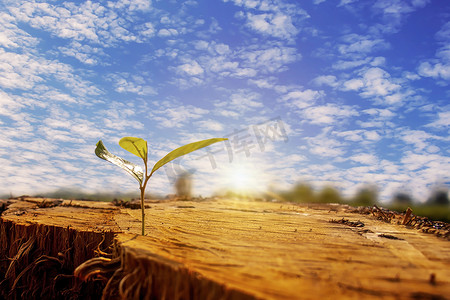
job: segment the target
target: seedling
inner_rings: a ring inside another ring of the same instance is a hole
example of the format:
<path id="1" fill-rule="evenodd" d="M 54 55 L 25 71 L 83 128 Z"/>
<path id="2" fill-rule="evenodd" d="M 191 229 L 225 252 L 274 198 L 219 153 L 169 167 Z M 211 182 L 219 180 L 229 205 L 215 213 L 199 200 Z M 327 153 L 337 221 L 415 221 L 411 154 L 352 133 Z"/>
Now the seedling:
<path id="1" fill-rule="evenodd" d="M 228 140 L 225 138 L 214 138 L 200 141 L 184 145 L 170 152 L 155 164 L 149 174 L 148 161 L 148 154 L 147 141 L 136 137 L 124 137 L 119 141 L 119 145 L 124 149 L 143 159 L 144 163 L 144 170 L 139 166 L 113 154 L 108 151 L 101 140 L 96 145 L 95 154 L 100 158 L 110 162 L 118 166 L 126 171 L 136 179 L 139 183 L 141 205 L 142 217 L 142 235 L 145 235 L 145 217 L 144 200 L 146 187 L 149 180 L 156 170 L 173 160 L 179 157 L 217 142 Z"/>

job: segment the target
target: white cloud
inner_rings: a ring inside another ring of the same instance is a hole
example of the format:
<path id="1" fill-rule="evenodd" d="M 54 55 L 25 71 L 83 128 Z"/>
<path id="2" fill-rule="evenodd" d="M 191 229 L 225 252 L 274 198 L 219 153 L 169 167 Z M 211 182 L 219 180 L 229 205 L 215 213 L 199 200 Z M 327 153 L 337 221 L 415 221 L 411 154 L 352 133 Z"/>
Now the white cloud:
<path id="1" fill-rule="evenodd" d="M 274 87 L 274 82 L 273 84 L 272 80 L 265 78 L 261 78 L 263 79 L 249 79 L 249 83 L 253 84 L 259 88 L 261 88 L 270 89 Z"/>
<path id="2" fill-rule="evenodd" d="M 28 55 L 6 52 L 2 49 L 0 49 L 0 86 L 7 89 L 15 88 L 22 89 L 31 89 L 36 83 L 45 80 L 38 75 L 46 73 L 42 64 L 48 61 L 43 60 L 37 61 Z M 56 65 L 57 68 L 62 65 Z"/>
<path id="3" fill-rule="evenodd" d="M 371 165 L 377 164 L 378 160 L 378 159 L 375 155 L 366 153 L 359 153 L 361 154 L 356 154 L 349 157 L 350 160 L 357 162 L 362 164 Z"/>
<path id="4" fill-rule="evenodd" d="M 383 119 L 395 117 L 397 114 L 388 109 L 371 108 L 369 109 L 363 110 L 363 112 L 368 114 L 372 116 L 375 116 L 383 118 Z"/>
<path id="5" fill-rule="evenodd" d="M 154 36 L 156 31 L 152 23 L 148 22 L 134 28 L 138 31 L 139 38 L 137 39 L 140 41 L 145 41 Z"/>
<path id="6" fill-rule="evenodd" d="M 377 66 L 384 66 L 386 61 L 384 57 L 369 57 L 361 58 L 357 56 L 352 55 L 349 59 L 352 59 L 350 60 L 339 60 L 331 66 L 335 69 L 340 70 L 346 70 L 359 67 L 364 65 L 368 65 L 376 67 Z"/>
<path id="7" fill-rule="evenodd" d="M 391 95 L 389 95 L 384 98 L 386 103 L 387 104 L 392 105 L 396 104 L 400 104 L 403 100 L 407 98 L 408 94 L 410 94 L 410 92 L 404 94 L 400 93 L 396 93 Z"/>
<path id="8" fill-rule="evenodd" d="M 122 73 L 118 74 L 111 74 L 107 76 L 108 80 L 113 81 L 114 86 L 116 91 L 120 93 L 133 93 L 139 95 L 153 95 L 157 94 L 156 90 L 141 76 L 128 74 L 129 73 Z"/>
<path id="9" fill-rule="evenodd" d="M 385 96 L 399 89 L 400 85 L 393 83 L 389 80 L 390 76 L 387 72 L 379 68 L 371 68 L 365 72 L 363 76 L 365 90 L 360 94 L 365 97 L 378 96 Z"/>
<path id="10" fill-rule="evenodd" d="M 436 57 L 441 60 L 445 63 L 449 63 L 450 61 L 450 44 L 444 44 L 444 46 L 440 48 L 436 51 Z M 450 36 L 448 40 L 449 42 L 450 40 Z"/>
<path id="11" fill-rule="evenodd" d="M 177 30 L 175 29 L 169 28 L 171 29 L 160 29 L 158 33 L 158 36 L 163 37 L 170 37 L 177 36 L 179 34 Z"/>
<path id="12" fill-rule="evenodd" d="M 381 66 L 385 65 L 386 61 L 385 57 L 377 56 L 379 57 L 375 57 L 371 60 L 370 65 L 375 67 L 377 66 Z"/>
<path id="13" fill-rule="evenodd" d="M 408 4 L 398 0 L 390 1 L 380 1 L 380 0 L 375 3 L 374 8 L 381 10 L 384 14 L 389 15 L 399 15 L 408 13 L 412 11 L 412 9 Z"/>
<path id="14" fill-rule="evenodd" d="M 74 74 L 74 70 L 69 65 L 34 56 L 30 54 L 22 54 L 7 52 L 0 48 L 0 86 L 7 89 L 21 89 L 28 90 L 36 87 L 37 84 L 46 82 L 50 76 L 58 80 L 71 89 L 73 93 L 84 95 L 89 94 L 98 95 L 100 92 L 96 87 Z"/>
<path id="15" fill-rule="evenodd" d="M 121 131 L 127 129 L 143 129 L 145 124 L 135 119 L 136 112 L 133 103 L 122 103 L 114 101 L 111 101 L 106 109 L 100 110 L 96 113 L 106 128 L 114 130 Z"/>
<path id="16" fill-rule="evenodd" d="M 433 176 L 428 177 L 428 182 L 432 182 L 439 177 L 444 178 L 448 176 L 450 169 L 450 158 L 436 154 L 418 154 L 411 151 L 407 151 L 401 160 L 403 167 L 410 171 L 416 171 L 422 169 L 428 169 L 429 174 Z"/>
<path id="17" fill-rule="evenodd" d="M 68 130 L 53 129 L 48 127 L 41 127 L 39 131 L 48 139 L 54 142 L 63 142 L 68 143 L 66 142 L 75 143 L 79 143 L 83 142 L 83 139 L 74 137 L 71 134 Z"/>
<path id="18" fill-rule="evenodd" d="M 230 52 L 230 47 L 228 45 L 221 43 L 215 45 L 215 51 L 220 55 L 224 55 Z"/>
<path id="19" fill-rule="evenodd" d="M 33 122 L 33 127 L 48 141 L 52 143 L 59 141 L 66 143 L 71 143 L 84 144 L 87 139 L 99 139 L 104 135 L 104 131 L 99 128 L 99 124 L 95 123 L 90 120 L 80 116 L 76 116 L 72 111 L 72 114 L 58 105 L 52 105 L 49 110 L 49 114 L 42 116 L 42 120 Z M 55 157 L 51 152 L 46 153 L 46 155 L 52 155 Z M 60 158 L 65 159 L 67 158 L 63 154 Z M 39 148 L 32 151 L 36 151 L 40 152 Z"/>
<path id="20" fill-rule="evenodd" d="M 420 130 L 403 130 L 401 134 L 401 139 L 405 142 L 409 144 L 413 144 L 415 147 L 416 151 L 421 151 L 426 148 L 430 146 L 429 142 L 426 140 L 435 139 L 436 137 L 424 131 Z"/>
<path id="21" fill-rule="evenodd" d="M 101 57 L 105 57 L 106 55 L 102 48 L 92 47 L 88 45 L 82 45 L 80 42 L 72 41 L 68 47 L 58 47 L 59 51 L 64 55 L 73 57 L 79 61 L 85 64 L 90 65 L 96 65 L 101 63 Z"/>
<path id="22" fill-rule="evenodd" d="M 20 21 L 29 23 L 33 27 L 48 30 L 63 38 L 73 38 L 76 40 L 90 39 L 88 40 L 98 41 L 98 37 L 94 25 L 95 21 L 99 19 L 94 13 L 97 9 L 101 9 L 99 4 L 88 3 L 79 7 L 76 6 L 72 3 L 68 3 L 66 7 L 60 7 L 48 4 L 49 3 L 36 3 L 28 2 L 9 9 Z"/>
<path id="23" fill-rule="evenodd" d="M 287 69 L 286 68 L 287 65 L 296 61 L 300 59 L 301 55 L 297 53 L 297 49 L 292 47 L 277 46 L 273 46 L 265 49 L 254 49 L 250 48 L 242 50 L 240 56 L 243 65 L 250 68 L 257 68 L 263 72 L 280 72 Z"/>
<path id="24" fill-rule="evenodd" d="M 257 100 L 260 96 L 259 94 L 255 93 L 247 93 L 243 92 L 245 93 L 236 93 L 231 95 L 231 102 L 229 103 L 229 107 L 239 111 L 246 111 L 246 110 L 258 108 L 263 107 L 263 104 Z"/>
<path id="25" fill-rule="evenodd" d="M 243 89 L 224 96 L 219 99 L 221 100 L 216 100 L 213 102 L 215 107 L 214 114 L 221 116 L 235 119 L 244 117 L 251 112 L 258 112 L 258 115 L 263 115 L 268 110 L 264 105 L 264 103 L 260 101 L 261 95 L 258 93 L 248 90 Z M 259 123 L 259 120 L 255 121 Z M 251 118 L 254 119 L 255 117 Z"/>
<path id="26" fill-rule="evenodd" d="M 416 0 L 412 1 L 394 0 L 390 1 L 378 0 L 372 7 L 375 12 L 381 14 L 385 23 L 380 25 L 378 28 L 381 32 L 392 33 L 398 32 L 406 17 L 413 12 L 420 8 L 424 7 L 430 0 Z"/>
<path id="27" fill-rule="evenodd" d="M 218 111 L 217 110 L 217 114 L 226 117 L 237 118 L 242 115 L 241 114 L 241 113 L 236 111 L 222 108 Z"/>
<path id="28" fill-rule="evenodd" d="M 233 0 L 234 4 L 238 6 L 242 6 L 247 10 L 246 14 L 242 11 L 236 15 L 240 18 L 245 18 L 247 27 L 255 31 L 265 35 L 286 40 L 289 42 L 293 42 L 299 30 L 294 23 L 309 17 L 307 13 L 294 4 L 279 2 L 258 1 L 250 0 L 245 1 L 239 0 Z M 224 2 L 228 2 L 228 0 L 224 0 Z"/>
<path id="29" fill-rule="evenodd" d="M 369 58 L 364 58 L 366 59 L 360 59 L 348 61 L 344 60 L 339 60 L 335 63 L 334 63 L 332 67 L 335 69 L 340 70 L 345 70 L 358 67 L 363 65 L 369 62 Z"/>
<path id="30" fill-rule="evenodd" d="M 291 16 L 279 13 L 275 14 L 257 14 L 247 13 L 247 26 L 256 31 L 261 33 L 275 37 L 289 40 L 294 38 L 297 34 L 300 31 L 293 25 Z"/>
<path id="31" fill-rule="evenodd" d="M 251 68 L 238 68 L 232 75 L 232 76 L 237 77 L 253 77 L 257 75 L 257 71 Z"/>
<path id="32" fill-rule="evenodd" d="M 439 40 L 440 40 L 444 42 L 450 40 L 450 21 L 448 21 L 448 22 L 444 24 L 440 30 L 436 33 L 435 37 Z"/>
<path id="33" fill-rule="evenodd" d="M 378 133 L 377 131 L 365 131 L 364 134 L 365 138 L 370 141 L 377 141 L 381 139 L 381 137 Z"/>
<path id="34" fill-rule="evenodd" d="M 364 82 L 360 79 L 351 79 L 343 83 L 343 89 L 344 91 L 353 90 L 357 91 L 363 87 L 364 86 Z"/>
<path id="35" fill-rule="evenodd" d="M 203 120 L 196 123 L 202 128 L 202 129 L 210 131 L 219 131 L 219 132 L 224 130 L 224 128 L 223 124 L 217 121 L 213 120 Z"/>
<path id="36" fill-rule="evenodd" d="M 255 110 L 256 109 L 260 109 L 264 107 L 263 103 L 259 101 L 260 95 L 257 93 L 244 90 L 238 90 L 240 91 L 231 94 L 228 99 L 224 100 L 216 101 L 215 100 L 216 114 L 224 116 L 236 118 L 236 117 L 244 115 L 246 112 Z"/>
<path id="37" fill-rule="evenodd" d="M 450 64 L 445 64 L 437 62 L 424 62 L 419 65 L 418 70 L 419 75 L 426 77 L 441 78 L 445 80 L 450 80 Z"/>
<path id="38" fill-rule="evenodd" d="M 38 39 L 32 36 L 26 32 L 21 29 L 19 29 L 15 23 L 15 19 L 10 15 L 1 11 L 0 16 L 0 46 L 7 48 L 11 48 L 16 49 L 21 48 L 22 50 L 29 49 L 33 49 L 38 43 Z"/>
<path id="39" fill-rule="evenodd" d="M 296 90 L 289 92 L 281 98 L 281 100 L 289 105 L 292 105 L 298 108 L 305 108 L 314 104 L 316 100 L 321 99 L 324 95 L 325 94 L 321 91 L 317 91 L 308 89 L 306 90 Z"/>
<path id="40" fill-rule="evenodd" d="M 236 61 L 227 61 L 225 57 L 221 56 L 217 57 L 215 57 L 210 60 L 209 67 L 211 71 L 217 73 L 221 73 L 224 75 L 229 75 L 237 71 L 240 64 Z"/>
<path id="41" fill-rule="evenodd" d="M 338 158 L 343 156 L 345 152 L 342 147 L 342 145 L 339 141 L 332 139 L 324 139 L 318 138 L 320 139 L 312 139 L 308 141 L 309 145 L 309 152 L 316 155 L 323 157 L 333 157 Z"/>
<path id="42" fill-rule="evenodd" d="M 338 46 L 338 50 L 341 54 L 346 55 L 353 55 L 361 53 L 368 53 L 376 51 L 383 50 L 389 48 L 389 43 L 388 43 L 382 39 L 374 39 L 369 36 L 363 36 L 356 34 L 348 34 L 342 38 L 345 43 Z"/>
<path id="43" fill-rule="evenodd" d="M 443 84 L 448 85 L 448 81 L 450 78 L 450 22 L 446 22 L 443 26 L 436 34 L 435 37 L 442 46 L 436 50 L 436 58 L 427 61 L 421 62 L 418 68 L 418 74 L 424 77 L 431 77 L 437 79 L 444 79 Z"/>
<path id="44" fill-rule="evenodd" d="M 338 85 L 336 76 L 332 75 L 322 75 L 313 79 L 312 83 L 319 86 L 326 85 L 333 87 L 335 87 Z"/>
<path id="45" fill-rule="evenodd" d="M 258 45 L 239 47 L 235 50 L 224 44 L 210 43 L 200 41 L 196 41 L 194 46 L 198 49 L 207 51 L 208 55 L 200 56 L 198 60 L 204 70 L 213 72 L 221 76 L 232 77 L 254 77 L 260 73 L 266 74 L 269 73 L 277 73 L 286 70 L 289 64 L 300 59 L 301 55 L 297 53 L 295 48 L 282 46 L 277 44 L 271 44 L 262 47 Z"/>
<path id="46" fill-rule="evenodd" d="M 395 82 L 397 81 L 391 78 L 389 73 L 378 67 L 374 67 L 360 71 L 361 72 L 362 77 L 350 79 L 344 82 L 341 89 L 345 91 L 359 91 L 361 96 L 365 98 L 374 97 L 379 99 L 388 104 L 400 103 L 410 92 L 405 92 L 404 94 L 398 93 L 401 89 L 401 85 Z"/>
<path id="47" fill-rule="evenodd" d="M 198 40 L 193 43 L 195 48 L 195 49 L 206 52 L 208 54 L 198 56 L 197 61 L 205 73 L 215 73 L 211 76 L 232 77 L 243 78 L 256 76 L 258 72 L 254 65 L 249 65 L 246 63 L 240 61 L 239 55 L 246 52 L 246 50 L 234 51 L 227 45 L 223 43 L 208 42 L 206 41 Z M 193 61 L 189 57 L 186 61 Z M 240 53 L 237 56 L 236 52 Z"/>
<path id="48" fill-rule="evenodd" d="M 426 127 L 442 128 L 446 128 L 450 127 L 450 111 L 445 111 L 443 112 L 438 112 L 437 116 L 437 120 L 434 121 L 426 125 Z"/>
<path id="49" fill-rule="evenodd" d="M 341 6 L 345 6 L 358 1 L 359 0 L 341 0 L 339 4 L 338 3 L 338 7 Z"/>
<path id="50" fill-rule="evenodd" d="M 429 145 L 426 149 L 427 152 L 432 153 L 437 153 L 441 150 L 438 146 L 434 145 Z"/>
<path id="51" fill-rule="evenodd" d="M 303 109 L 301 112 L 302 117 L 308 120 L 311 124 L 330 125 L 344 120 L 348 120 L 352 117 L 360 115 L 355 109 L 349 106 L 343 105 L 328 104 L 323 106 L 314 106 Z"/>
<path id="52" fill-rule="evenodd" d="M 18 121 L 24 117 L 24 116 L 25 115 L 20 113 L 24 105 L 15 99 L 10 95 L 4 92 L 5 91 L 0 91 L 0 115 L 7 117 L 9 117 L 13 120 L 14 120 Z"/>
<path id="53" fill-rule="evenodd" d="M 378 127 L 382 127 L 386 124 L 385 123 L 384 121 L 360 121 L 360 120 L 356 122 L 360 127 L 365 128 Z"/>
<path id="54" fill-rule="evenodd" d="M 364 131 L 365 130 L 348 130 L 350 131 L 345 131 L 335 132 L 336 136 L 344 138 L 346 140 L 355 142 L 359 142 L 363 141 L 363 139 L 362 135 Z"/>
<path id="55" fill-rule="evenodd" d="M 193 42 L 195 49 L 200 50 L 208 50 L 210 47 L 210 45 L 208 41 L 202 40 L 198 40 Z"/>
<path id="56" fill-rule="evenodd" d="M 151 5 L 152 1 L 146 0 L 117 0 L 119 1 L 114 1 L 108 2 L 108 6 L 111 7 L 122 10 L 137 11 L 147 12 L 148 11 L 152 8 Z"/>
<path id="57" fill-rule="evenodd" d="M 304 138 L 307 142 L 308 146 L 306 149 L 312 154 L 317 155 L 321 157 L 333 157 L 337 159 L 343 156 L 345 152 L 344 148 L 345 144 L 331 136 L 330 132 L 332 127 L 324 127 L 321 133 L 313 137 L 308 137 Z"/>
<path id="58" fill-rule="evenodd" d="M 188 75 L 193 76 L 200 75 L 204 73 L 204 69 L 199 65 L 197 61 L 193 60 L 191 61 L 179 66 L 179 70 L 187 74 Z"/>
<path id="59" fill-rule="evenodd" d="M 274 73 L 278 73 L 286 70 L 289 64 L 298 60 L 301 56 L 296 53 L 296 49 L 291 47 L 286 47 L 276 43 L 270 43 L 264 46 L 254 44 L 250 46 L 237 47 L 235 50 L 228 45 L 223 43 L 210 42 L 202 40 L 197 40 L 192 43 L 196 50 L 203 54 L 196 54 L 194 60 L 192 52 L 180 57 L 182 65 L 178 67 L 178 74 L 189 74 L 195 76 L 206 74 L 198 83 L 209 82 L 209 78 L 217 77 L 248 78 L 253 78 L 261 74 Z"/>
<path id="60" fill-rule="evenodd" d="M 403 77 L 409 80 L 414 81 L 412 80 L 417 80 L 421 78 L 418 74 L 411 72 L 405 71 L 407 72 L 403 72 Z"/>
<path id="61" fill-rule="evenodd" d="M 149 11 L 151 2 L 147 1 L 128 1 L 108 2 L 108 6 L 102 6 L 102 4 L 89 2 L 80 3 L 66 2 L 55 4 L 28 2 L 9 7 L 10 13 L 20 21 L 28 23 L 32 27 L 48 31 L 54 35 L 64 39 L 69 39 L 77 41 L 86 41 L 103 45 L 104 46 L 111 46 L 119 42 L 142 42 L 152 35 L 151 28 L 141 24 L 133 25 L 130 21 L 134 12 L 139 11 Z M 129 16 L 123 16 L 123 12 L 127 12 Z M 138 32 L 142 29 L 142 35 Z M 135 30 L 138 34 L 134 34 Z"/>
<path id="62" fill-rule="evenodd" d="M 153 110 L 150 114 L 151 120 L 158 121 L 157 126 L 165 128 L 180 128 L 188 123 L 201 118 L 209 112 L 208 110 L 190 105 L 172 105 L 168 103 L 162 103 L 160 108 L 157 110 Z"/>

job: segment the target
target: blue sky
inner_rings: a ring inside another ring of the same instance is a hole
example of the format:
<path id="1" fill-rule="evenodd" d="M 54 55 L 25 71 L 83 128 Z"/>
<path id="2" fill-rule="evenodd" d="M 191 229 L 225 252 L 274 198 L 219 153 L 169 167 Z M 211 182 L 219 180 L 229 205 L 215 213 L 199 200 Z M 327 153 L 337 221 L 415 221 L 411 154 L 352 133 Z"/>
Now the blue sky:
<path id="1" fill-rule="evenodd" d="M 450 2 L 446 0 L 379 0 L 375 1 L 341 0 L 270 1 L 266 0 L 147 1 L 141 0 L 103 1 L 17 1 L 2 0 L 0 8 L 0 193 L 33 194 L 68 187 L 80 188 L 85 191 L 137 191 L 138 183 L 123 171 L 97 158 L 93 152 L 97 141 L 101 138 L 110 151 L 136 163 L 141 161 L 118 146 L 119 139 L 124 136 L 140 136 L 149 142 L 149 159 L 154 162 L 171 150 L 186 143 L 213 137 L 228 137 L 231 142 L 217 144 L 189 155 L 158 171 L 151 180 L 148 191 L 162 194 L 173 193 L 171 183 L 176 174 L 186 170 L 193 173 L 195 194 L 208 195 L 228 187 L 260 190 L 288 188 L 298 181 L 308 182 L 318 189 L 330 184 L 349 197 L 366 184 L 377 185 L 381 200 L 388 200 L 395 192 L 406 192 L 423 202 L 433 188 L 450 184 L 449 132 L 450 118 Z"/>

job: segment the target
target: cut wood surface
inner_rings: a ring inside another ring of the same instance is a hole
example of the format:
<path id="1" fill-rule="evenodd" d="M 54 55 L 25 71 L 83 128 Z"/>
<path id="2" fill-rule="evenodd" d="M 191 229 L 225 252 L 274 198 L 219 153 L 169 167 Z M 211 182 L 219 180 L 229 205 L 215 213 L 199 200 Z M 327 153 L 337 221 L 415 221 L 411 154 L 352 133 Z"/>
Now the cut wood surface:
<path id="1" fill-rule="evenodd" d="M 104 268 L 112 268 L 115 259 L 121 261 L 120 266 L 116 263 L 114 275 L 110 274 L 104 294 L 105 299 L 121 296 L 131 299 L 146 296 L 155 298 L 176 299 L 429 299 L 450 299 L 450 243 L 448 239 L 425 233 L 409 227 L 385 222 L 371 215 L 357 214 L 344 205 L 323 204 L 317 205 L 277 203 L 239 199 L 207 199 L 195 201 L 147 201 L 145 236 L 141 236 L 141 210 L 120 208 L 108 203 L 81 201 L 65 201 L 44 207 L 42 199 L 30 199 L 15 200 L 2 215 L 2 222 L 14 222 L 23 226 L 38 224 L 98 232 L 106 230 L 115 233 L 116 252 L 109 257 L 112 263 Z M 90 266 L 97 266 L 104 261 L 92 261 Z"/>

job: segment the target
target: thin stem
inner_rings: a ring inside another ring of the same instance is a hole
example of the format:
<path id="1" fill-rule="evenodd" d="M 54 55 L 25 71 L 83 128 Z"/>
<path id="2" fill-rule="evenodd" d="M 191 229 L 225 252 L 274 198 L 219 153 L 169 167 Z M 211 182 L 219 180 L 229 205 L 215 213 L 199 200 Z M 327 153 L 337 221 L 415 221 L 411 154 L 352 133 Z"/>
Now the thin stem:
<path id="1" fill-rule="evenodd" d="M 145 157 L 144 162 L 145 167 L 144 180 L 140 187 L 141 195 L 141 201 L 142 221 L 142 226 L 141 224 L 142 230 L 142 234 L 144 237 L 145 233 L 145 207 L 144 203 L 145 193 L 146 186 L 152 174 L 152 172 L 149 176 L 148 174 L 147 157 Z"/>
<path id="2" fill-rule="evenodd" d="M 145 191 L 145 187 L 143 186 L 140 187 L 141 193 L 141 201 L 142 219 L 142 235 L 145 235 L 145 208 L 144 203 Z"/>

